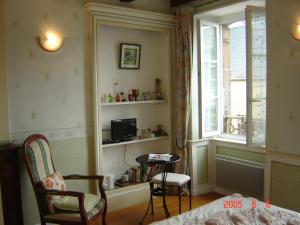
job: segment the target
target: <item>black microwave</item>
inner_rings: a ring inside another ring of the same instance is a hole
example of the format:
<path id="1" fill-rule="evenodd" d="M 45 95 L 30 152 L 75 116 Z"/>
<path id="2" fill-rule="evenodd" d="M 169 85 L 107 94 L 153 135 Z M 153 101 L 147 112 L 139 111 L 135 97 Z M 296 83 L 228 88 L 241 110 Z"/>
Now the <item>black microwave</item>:
<path id="1" fill-rule="evenodd" d="M 137 127 L 136 118 L 132 118 L 128 119 L 125 119 L 111 120 L 111 141 L 114 142 L 130 141 L 136 139 L 137 135 Z"/>

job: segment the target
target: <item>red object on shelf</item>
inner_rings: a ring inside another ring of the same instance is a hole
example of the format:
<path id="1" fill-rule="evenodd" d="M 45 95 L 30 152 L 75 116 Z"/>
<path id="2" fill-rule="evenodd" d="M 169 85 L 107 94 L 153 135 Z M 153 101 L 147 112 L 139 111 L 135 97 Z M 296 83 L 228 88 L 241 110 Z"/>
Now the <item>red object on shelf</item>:
<path id="1" fill-rule="evenodd" d="M 117 102 L 120 102 L 121 100 L 120 95 L 118 93 L 115 98 L 116 103 Z"/>

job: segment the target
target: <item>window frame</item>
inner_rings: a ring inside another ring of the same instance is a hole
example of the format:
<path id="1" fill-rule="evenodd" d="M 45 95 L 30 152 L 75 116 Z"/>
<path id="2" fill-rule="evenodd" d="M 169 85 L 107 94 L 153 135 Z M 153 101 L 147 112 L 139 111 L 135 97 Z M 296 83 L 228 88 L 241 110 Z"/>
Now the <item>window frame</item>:
<path id="1" fill-rule="evenodd" d="M 222 30 L 221 25 L 226 24 L 221 21 L 213 22 L 206 19 L 197 18 L 197 30 L 198 70 L 198 83 L 199 87 L 198 94 L 200 102 L 199 103 L 199 123 L 200 139 L 213 138 L 218 138 L 225 139 L 229 141 L 235 141 L 242 142 L 246 144 L 250 147 L 263 147 L 265 143 L 258 145 L 254 145 L 252 142 L 252 128 L 249 121 L 252 117 L 252 100 L 248 97 L 252 96 L 252 90 L 249 88 L 252 87 L 252 80 L 249 76 L 249 68 L 252 67 L 251 61 L 249 62 L 250 55 L 252 51 L 249 53 L 249 23 L 251 23 L 251 17 L 249 17 L 249 11 L 254 10 L 258 10 L 262 11 L 266 10 L 262 7 L 251 6 L 247 6 L 245 10 L 244 18 L 238 18 L 232 19 L 232 23 L 233 22 L 243 20 L 245 20 L 246 26 L 246 75 L 247 73 L 246 80 L 246 135 L 242 136 L 230 134 L 223 133 L 223 118 L 224 114 L 223 99 L 223 77 L 224 72 L 223 63 L 223 57 L 222 34 Z M 217 64 L 218 68 L 218 73 L 217 77 L 218 81 L 218 88 L 217 86 L 218 95 L 217 100 L 218 98 L 218 117 L 217 124 L 218 130 L 211 132 L 205 132 L 205 116 L 203 96 L 203 90 L 202 86 L 204 79 L 202 75 L 202 71 L 203 65 L 202 58 L 203 58 L 201 49 L 202 41 L 202 34 L 201 29 L 202 25 L 216 26 L 217 30 L 217 38 L 218 60 Z M 231 21 L 226 21 L 226 23 L 231 22 Z"/>
<path id="2" fill-rule="evenodd" d="M 221 50 L 222 45 L 220 43 L 220 39 L 222 35 L 220 27 L 220 24 L 213 22 L 205 20 L 200 19 L 197 21 L 198 51 L 198 64 L 200 67 L 198 65 L 199 88 L 198 94 L 199 94 L 198 98 L 201 102 L 199 105 L 199 109 L 200 127 L 200 139 L 207 138 L 218 136 L 220 133 L 223 122 L 221 121 L 222 101 L 222 95 L 220 95 L 222 80 L 221 82 L 223 70 L 221 66 L 223 62 L 221 57 L 222 53 L 222 48 Z M 204 78 L 202 75 L 202 70 L 204 63 L 202 60 L 203 56 L 201 48 L 202 42 L 202 34 L 201 29 L 203 25 L 212 26 L 216 28 L 217 52 L 217 58 L 216 62 L 217 66 L 217 98 L 216 96 L 217 102 L 217 130 L 209 132 L 205 132 L 205 115 L 204 108 L 202 103 L 204 98 L 204 89 L 201 87 L 204 82 Z"/>
<path id="3" fill-rule="evenodd" d="M 253 44 L 252 41 L 252 13 L 258 12 L 261 13 L 261 12 L 265 14 L 265 10 L 263 7 L 251 6 L 248 5 L 245 10 L 246 30 L 246 47 L 247 55 L 246 53 L 247 60 L 246 58 L 247 78 L 246 84 L 247 90 L 247 113 L 246 117 L 247 121 L 246 126 L 246 142 L 249 147 L 258 147 L 265 146 L 266 138 L 266 131 L 265 134 L 264 143 L 254 143 L 253 140 L 253 134 L 252 136 L 253 130 L 253 122 L 252 124 L 253 118 L 252 116 L 253 112 L 253 105 L 256 101 L 256 99 L 252 97 L 253 93 L 253 82 L 252 61 Z M 266 76 L 265 83 L 265 88 L 267 88 L 267 78 Z M 267 114 L 265 117 L 265 126 L 266 124 L 266 118 Z M 267 72 L 267 67 L 266 69 L 266 74 Z"/>
<path id="4" fill-rule="evenodd" d="M 222 82 L 221 85 L 221 94 L 220 99 L 222 100 L 221 102 L 222 112 L 220 116 L 221 126 L 220 133 L 219 131 L 218 138 L 225 139 L 227 139 L 231 141 L 235 141 L 242 142 L 246 144 L 247 142 L 247 127 L 246 130 L 246 135 L 244 136 L 233 134 L 224 133 L 224 129 L 223 131 L 224 125 L 224 118 L 223 120 L 224 114 L 224 97 L 223 99 L 224 93 L 223 81 L 224 75 L 223 77 L 224 72 L 223 59 L 221 63 L 222 73 L 220 74 Z M 226 24 L 242 21 L 244 20 L 246 24 L 246 16 L 244 15 L 243 17 L 235 18 L 236 19 L 227 20 L 226 22 L 222 22 L 222 21 L 219 23 L 221 34 L 220 38 L 222 38 L 223 33 L 222 32 L 222 26 Z M 246 91 L 245 89 L 246 95 L 245 101 L 246 105 L 246 121 L 247 119 L 247 75 L 245 81 L 246 83 Z M 220 44 L 221 46 L 222 51 L 221 52 L 221 56 L 223 56 L 224 52 L 222 46 L 222 44 Z M 220 43 L 222 42 L 222 39 L 220 39 Z M 245 28 L 245 33 L 246 31 L 246 26 Z M 246 51 L 246 55 L 247 57 L 247 53 Z M 246 63 L 247 65 L 247 60 Z M 246 73 L 247 74 L 247 70 Z"/>

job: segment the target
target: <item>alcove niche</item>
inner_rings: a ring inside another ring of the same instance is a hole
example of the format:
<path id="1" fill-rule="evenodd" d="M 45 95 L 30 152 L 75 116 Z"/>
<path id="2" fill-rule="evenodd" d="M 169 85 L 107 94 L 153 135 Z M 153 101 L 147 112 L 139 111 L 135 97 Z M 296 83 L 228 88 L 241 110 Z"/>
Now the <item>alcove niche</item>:
<path id="1" fill-rule="evenodd" d="M 94 144 L 95 166 L 96 173 L 106 175 L 114 175 L 115 179 L 120 178 L 125 171 L 133 166 L 139 166 L 134 159 L 143 154 L 154 152 L 172 152 L 173 139 L 172 80 L 174 69 L 174 52 L 175 22 L 175 16 L 96 3 L 86 3 L 85 6 L 89 16 L 89 28 L 90 70 L 93 80 Z M 109 144 L 101 143 L 110 136 L 111 120 L 116 119 L 126 119 L 129 118 L 137 118 L 138 135 L 144 129 L 156 130 L 158 125 L 161 125 L 168 135 L 157 137 L 138 139 L 133 141 Z M 147 200 L 148 183 L 139 183 L 126 187 L 106 191 L 108 197 L 110 210 L 121 208 Z M 130 89 L 139 89 L 140 96 L 144 92 L 154 91 L 156 78 L 160 79 L 164 90 L 164 96 L 162 100 L 151 99 L 144 101 L 113 103 L 103 102 L 103 96 L 114 92 L 114 82 L 118 83 L 117 92 L 124 92 L 126 96 Z M 119 69 L 121 43 L 137 44 L 141 45 L 140 65 L 139 69 Z"/>

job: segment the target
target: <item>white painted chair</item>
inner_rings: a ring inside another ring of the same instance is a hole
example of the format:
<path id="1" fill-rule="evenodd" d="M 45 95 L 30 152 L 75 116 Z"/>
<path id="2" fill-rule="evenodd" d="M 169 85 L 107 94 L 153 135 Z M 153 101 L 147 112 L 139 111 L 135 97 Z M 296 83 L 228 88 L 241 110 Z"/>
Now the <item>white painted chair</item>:
<path id="1" fill-rule="evenodd" d="M 190 176 L 182 174 L 172 173 L 167 173 L 167 176 L 165 182 L 165 186 L 169 186 L 176 187 L 178 188 L 179 208 L 179 213 L 181 213 L 181 197 L 187 190 L 183 188 L 186 184 L 188 185 L 189 197 L 189 207 L 191 211 L 191 180 Z M 150 183 L 151 195 L 151 205 L 152 215 L 153 213 L 153 195 L 160 195 L 156 193 L 154 191 L 158 189 L 154 189 L 154 184 L 161 185 L 162 185 L 163 179 L 163 173 L 159 173 L 152 178 Z M 159 190 L 162 191 L 164 190 Z"/>

